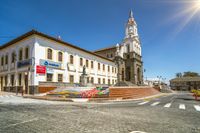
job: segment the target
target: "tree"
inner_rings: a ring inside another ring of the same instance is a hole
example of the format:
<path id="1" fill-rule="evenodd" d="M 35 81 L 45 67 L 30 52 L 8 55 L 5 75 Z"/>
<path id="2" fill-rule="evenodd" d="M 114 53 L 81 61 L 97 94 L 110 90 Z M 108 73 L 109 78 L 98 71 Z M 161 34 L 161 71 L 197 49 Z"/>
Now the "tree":
<path id="1" fill-rule="evenodd" d="M 182 77 L 182 73 L 176 73 L 176 77 L 178 78 Z"/>
<path id="2" fill-rule="evenodd" d="M 200 75 L 198 73 L 194 72 L 193 72 L 187 71 L 189 72 L 184 72 L 183 77 L 199 77 Z"/>

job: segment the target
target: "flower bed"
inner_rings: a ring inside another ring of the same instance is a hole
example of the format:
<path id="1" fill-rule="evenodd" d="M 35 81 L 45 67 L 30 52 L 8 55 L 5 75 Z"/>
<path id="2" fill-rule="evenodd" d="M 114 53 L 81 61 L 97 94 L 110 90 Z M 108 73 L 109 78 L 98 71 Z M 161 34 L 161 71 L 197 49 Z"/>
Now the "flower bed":
<path id="1" fill-rule="evenodd" d="M 109 88 L 107 87 L 96 87 L 92 88 L 85 90 L 81 88 L 59 88 L 55 90 L 51 91 L 46 94 L 49 96 L 55 96 L 59 97 L 72 98 L 96 98 L 94 97 L 101 98 L 99 97 L 105 98 L 109 96 Z"/>

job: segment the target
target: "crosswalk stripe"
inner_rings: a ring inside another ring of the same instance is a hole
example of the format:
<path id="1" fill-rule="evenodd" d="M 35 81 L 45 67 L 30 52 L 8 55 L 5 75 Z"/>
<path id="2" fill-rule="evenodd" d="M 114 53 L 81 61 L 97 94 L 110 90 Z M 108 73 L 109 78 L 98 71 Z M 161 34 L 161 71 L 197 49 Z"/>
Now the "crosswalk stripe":
<path id="1" fill-rule="evenodd" d="M 163 107 L 168 108 L 171 106 L 171 103 L 167 103 L 167 104 Z"/>
<path id="2" fill-rule="evenodd" d="M 180 104 L 179 107 L 179 109 L 181 109 L 185 110 L 185 105 L 184 104 Z"/>
<path id="3" fill-rule="evenodd" d="M 150 101 L 144 101 L 146 102 L 138 103 L 138 105 L 143 105 L 149 102 Z"/>
<path id="4" fill-rule="evenodd" d="M 16 96 L 13 95 L 4 95 L 0 96 L 0 98 L 12 98 Z"/>
<path id="5" fill-rule="evenodd" d="M 200 111 L 200 106 L 198 105 L 194 105 L 194 108 L 197 110 L 195 111 Z"/>
<path id="6" fill-rule="evenodd" d="M 161 102 L 156 102 L 152 104 L 151 105 L 151 106 L 155 106 L 159 104 Z"/>

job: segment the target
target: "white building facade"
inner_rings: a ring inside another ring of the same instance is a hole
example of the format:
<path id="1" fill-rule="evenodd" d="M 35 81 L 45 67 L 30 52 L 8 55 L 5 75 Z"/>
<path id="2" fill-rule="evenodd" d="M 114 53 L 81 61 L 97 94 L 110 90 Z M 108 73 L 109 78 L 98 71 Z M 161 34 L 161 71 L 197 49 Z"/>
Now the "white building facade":
<path id="1" fill-rule="evenodd" d="M 37 89 L 42 86 L 54 87 L 63 86 L 72 86 L 75 84 L 80 84 L 80 77 L 83 71 L 83 68 L 85 65 L 87 77 L 87 82 L 94 85 L 94 86 L 113 85 L 116 83 L 117 75 L 117 71 L 115 63 L 111 60 L 100 56 L 91 52 L 70 44 L 65 42 L 61 40 L 33 30 L 15 39 L 0 47 L 0 91 L 10 91 L 14 92 L 24 90 L 25 93 L 34 93 L 41 92 Z"/>

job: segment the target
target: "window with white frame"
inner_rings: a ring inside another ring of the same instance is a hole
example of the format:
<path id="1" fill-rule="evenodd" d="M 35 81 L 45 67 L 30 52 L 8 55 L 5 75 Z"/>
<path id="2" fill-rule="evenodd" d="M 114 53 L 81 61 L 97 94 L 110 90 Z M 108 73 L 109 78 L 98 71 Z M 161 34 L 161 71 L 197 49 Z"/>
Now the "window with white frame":
<path id="1" fill-rule="evenodd" d="M 49 73 L 47 73 L 46 79 L 47 77 L 46 81 L 51 82 L 53 81 L 53 74 Z"/>
<path id="2" fill-rule="evenodd" d="M 58 61 L 61 62 L 63 61 L 63 53 L 62 52 L 58 52 Z"/>
<path id="3" fill-rule="evenodd" d="M 70 55 L 70 62 L 69 60 L 70 64 L 74 64 L 74 56 L 72 55 Z"/>
<path id="4" fill-rule="evenodd" d="M 29 57 L 29 47 L 26 47 L 25 50 L 25 59 L 28 59 Z"/>
<path id="5" fill-rule="evenodd" d="M 47 59 L 48 59 L 52 60 L 53 56 L 53 50 L 49 48 L 47 50 Z"/>
<path id="6" fill-rule="evenodd" d="M 72 85 L 74 82 L 74 75 L 70 75 L 69 77 L 69 81 Z"/>
<path id="7" fill-rule="evenodd" d="M 11 56 L 11 63 L 14 63 L 15 61 L 16 55 L 14 51 Z"/>
<path id="8" fill-rule="evenodd" d="M 23 57 L 23 50 L 21 48 L 19 51 L 19 61 L 21 61 Z"/>
<path id="9" fill-rule="evenodd" d="M 58 82 L 63 82 L 63 74 L 58 74 Z"/>

